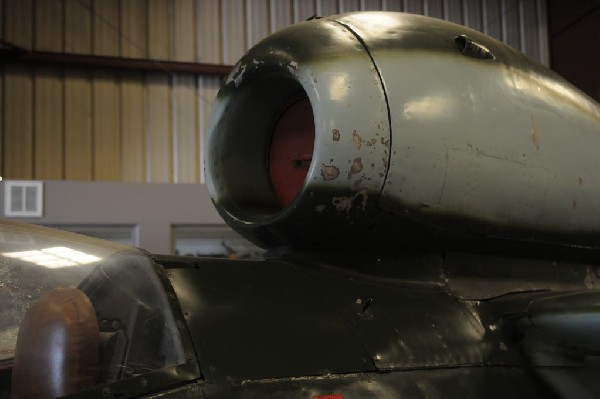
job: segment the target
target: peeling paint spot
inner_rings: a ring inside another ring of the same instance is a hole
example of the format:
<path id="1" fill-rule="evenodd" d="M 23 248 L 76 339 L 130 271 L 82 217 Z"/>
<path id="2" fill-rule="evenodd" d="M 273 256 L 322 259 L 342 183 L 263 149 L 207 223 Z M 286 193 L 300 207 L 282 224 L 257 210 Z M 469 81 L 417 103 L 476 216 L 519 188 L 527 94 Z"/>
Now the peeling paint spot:
<path id="1" fill-rule="evenodd" d="M 353 174 L 360 173 L 363 169 L 362 161 L 360 157 L 356 157 L 358 158 L 355 158 L 352 164 L 348 173 L 348 179 L 350 179 Z"/>
<path id="2" fill-rule="evenodd" d="M 353 138 L 352 138 L 354 145 L 358 151 L 359 149 L 360 151 L 362 144 L 362 139 L 360 135 L 358 134 L 356 130 L 354 130 L 353 133 Z"/>
<path id="3" fill-rule="evenodd" d="M 230 73 L 227 78 L 225 82 L 226 85 L 233 82 L 234 83 L 236 88 L 242 83 L 243 79 L 243 75 L 246 69 L 246 65 L 245 64 L 237 63 L 233 70 Z"/>
<path id="4" fill-rule="evenodd" d="M 332 131 L 332 135 L 333 141 L 339 141 L 341 136 L 339 130 L 337 129 L 333 129 Z"/>
<path id="5" fill-rule="evenodd" d="M 298 63 L 295 61 L 291 61 L 290 63 L 290 67 L 291 67 L 296 70 L 298 69 Z"/>
<path id="6" fill-rule="evenodd" d="M 536 123 L 533 114 L 531 117 L 531 138 L 532 142 L 536 148 L 538 151 L 539 149 L 539 135 Z"/>
<path id="7" fill-rule="evenodd" d="M 352 207 L 352 203 L 353 197 L 348 197 L 344 196 L 342 197 L 335 197 L 332 199 L 332 203 L 335 207 L 337 211 L 349 211 Z"/>
<path id="8" fill-rule="evenodd" d="M 319 213 L 321 213 L 325 211 L 326 207 L 325 205 L 319 205 L 315 207 L 315 211 Z"/>
<path id="9" fill-rule="evenodd" d="M 353 207 L 354 202 L 358 197 L 362 197 L 361 206 L 363 212 L 364 210 L 365 212 L 368 198 L 368 194 L 367 189 L 363 189 L 351 196 L 345 196 L 335 197 L 332 199 L 332 203 L 335 207 L 337 211 L 342 211 L 349 212 Z"/>
<path id="10" fill-rule="evenodd" d="M 385 145 L 384 146 L 389 148 L 389 139 L 387 140 L 384 139 L 384 137 L 381 137 L 381 144 Z"/>
<path id="11" fill-rule="evenodd" d="M 322 164 L 321 170 L 321 174 L 323 178 L 325 181 L 329 181 L 334 179 L 338 177 L 339 173 L 340 173 L 338 168 L 332 165 L 328 165 Z"/>

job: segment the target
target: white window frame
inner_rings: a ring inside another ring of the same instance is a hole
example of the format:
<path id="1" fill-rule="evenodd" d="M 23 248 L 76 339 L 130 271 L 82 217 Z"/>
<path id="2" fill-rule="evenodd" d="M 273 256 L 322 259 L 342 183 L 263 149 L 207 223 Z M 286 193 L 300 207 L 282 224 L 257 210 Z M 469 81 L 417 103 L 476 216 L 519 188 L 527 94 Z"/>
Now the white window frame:
<path id="1" fill-rule="evenodd" d="M 43 181 L 21 180 L 4 180 L 4 215 L 8 217 L 43 217 Z M 23 187 L 23 193 L 25 193 L 26 188 L 35 187 L 37 192 L 36 199 L 36 209 L 31 211 L 24 210 L 20 211 L 15 211 L 11 209 L 12 199 L 12 191 L 14 187 Z"/>

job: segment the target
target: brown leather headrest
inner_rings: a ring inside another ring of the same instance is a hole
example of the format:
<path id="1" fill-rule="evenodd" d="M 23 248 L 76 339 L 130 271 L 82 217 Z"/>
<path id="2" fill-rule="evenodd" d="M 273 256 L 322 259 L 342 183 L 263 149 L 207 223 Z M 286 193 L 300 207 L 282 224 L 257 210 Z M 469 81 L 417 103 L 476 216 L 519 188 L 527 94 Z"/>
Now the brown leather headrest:
<path id="1" fill-rule="evenodd" d="M 84 293 L 74 288 L 63 288 L 54 290 L 34 303 L 25 314 L 18 333 L 12 377 L 12 399 L 25 399 L 52 398 L 69 394 L 91 387 L 96 383 L 99 372 L 98 360 L 99 334 L 97 319 L 92 303 Z"/>

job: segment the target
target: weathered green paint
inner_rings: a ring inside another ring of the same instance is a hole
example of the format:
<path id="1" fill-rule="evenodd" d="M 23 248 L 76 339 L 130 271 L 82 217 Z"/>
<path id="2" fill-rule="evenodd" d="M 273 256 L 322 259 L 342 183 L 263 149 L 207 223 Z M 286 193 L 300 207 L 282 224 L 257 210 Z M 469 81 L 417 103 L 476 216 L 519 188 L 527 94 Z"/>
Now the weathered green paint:
<path id="1" fill-rule="evenodd" d="M 598 166 L 594 150 L 600 145 L 600 107 L 552 72 L 504 44 L 465 27 L 425 17 L 407 14 L 374 12 L 346 14 L 298 24 L 274 34 L 250 50 L 227 80 L 217 99 L 207 146 L 206 166 L 210 191 L 222 216 L 249 239 L 268 247 L 291 245 L 302 247 L 360 245 L 368 235 L 371 246 L 384 247 L 421 247 L 463 250 L 475 246 L 491 251 L 514 244 L 515 253 L 522 253 L 519 243 L 535 243 L 540 251 L 548 244 L 561 248 L 598 248 L 600 187 L 595 176 Z M 280 207 L 275 200 L 268 179 L 265 155 L 273 125 L 292 96 L 307 95 L 313 107 L 316 132 L 314 158 L 302 192 L 291 205 Z"/>

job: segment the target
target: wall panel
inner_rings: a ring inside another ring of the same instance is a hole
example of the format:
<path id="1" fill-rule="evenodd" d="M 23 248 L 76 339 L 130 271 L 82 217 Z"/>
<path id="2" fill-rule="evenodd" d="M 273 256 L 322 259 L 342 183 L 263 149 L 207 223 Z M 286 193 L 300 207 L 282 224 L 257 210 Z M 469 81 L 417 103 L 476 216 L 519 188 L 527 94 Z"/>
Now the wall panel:
<path id="1" fill-rule="evenodd" d="M 292 24 L 294 20 L 294 2 L 290 1 L 284 1 L 270 0 L 269 9 L 270 9 L 269 18 L 270 16 L 269 25 L 270 32 L 274 32 Z"/>
<path id="2" fill-rule="evenodd" d="M 32 48 L 33 44 L 33 14 L 33 0 L 22 0 L 18 1 L 14 0 L 5 0 L 3 17 L 4 21 L 3 26 L 5 40 L 15 45 L 27 48 Z"/>
<path id="3" fill-rule="evenodd" d="M 424 2 L 420 0 L 405 0 L 403 6 L 403 11 L 405 12 L 417 14 L 424 14 Z"/>
<path id="4" fill-rule="evenodd" d="M 92 5 L 93 21 L 93 54 L 105 56 L 119 56 L 120 52 L 119 48 L 120 42 L 119 38 L 120 36 L 120 6 L 118 0 L 94 0 Z M 75 4 L 70 5 L 75 7 Z"/>
<path id="5" fill-rule="evenodd" d="M 5 66 L 0 85 L 3 93 L 0 111 L 0 134 L 3 174 L 15 178 L 61 178 L 83 180 L 120 180 L 132 182 L 196 182 L 202 180 L 202 144 L 212 103 L 222 79 L 214 76 L 195 76 L 167 71 L 163 73 L 38 66 L 34 69 L 21 66 Z M 162 60 L 233 65 L 254 44 L 270 33 L 307 18 L 357 10 L 400 10 L 449 19 L 483 31 L 524 51 L 533 58 L 547 63 L 548 56 L 545 0 L 528 0 L 1 0 L 0 29 L 4 39 L 28 49 Z"/>
<path id="6" fill-rule="evenodd" d="M 174 31 L 173 50 L 173 59 L 177 61 L 192 62 L 196 61 L 196 37 L 195 4 L 194 0 L 175 0 L 174 5 L 174 22 L 173 27 Z"/>
<path id="7" fill-rule="evenodd" d="M 444 19 L 445 15 L 445 11 L 444 0 L 424 0 L 424 14 L 428 16 L 437 18 Z"/>
<path id="8" fill-rule="evenodd" d="M 65 107 L 64 111 L 65 121 L 65 146 L 64 150 L 65 180 L 92 180 L 93 176 L 92 153 L 92 95 L 91 72 L 81 69 L 76 69 L 68 72 L 65 76 Z"/>
<path id="9" fill-rule="evenodd" d="M 34 88 L 34 174 L 36 179 L 64 179 L 64 132 L 63 128 L 64 120 L 64 104 L 62 71 L 56 68 L 41 67 L 35 69 Z"/>
<path id="10" fill-rule="evenodd" d="M 5 147 L 4 140 L 4 124 L 0 119 L 0 178 L 5 171 L 5 156 L 4 151 Z M 0 65 L 0 115 L 4 115 L 4 67 Z M 0 10 L 2 7 L 2 1 L 0 0 Z M 0 19 L 1 17 L 1 11 L 0 13 Z"/>
<path id="11" fill-rule="evenodd" d="M 82 0 L 75 2 L 67 0 L 64 5 L 64 28 L 65 52 L 70 53 L 87 54 L 91 53 L 92 35 L 92 23 L 91 0 Z"/>
<path id="12" fill-rule="evenodd" d="M 221 7 L 219 2 L 197 0 L 196 5 L 196 20 L 198 36 L 197 43 L 198 43 L 197 60 L 199 62 L 213 64 L 219 64 L 223 63 L 223 38 L 221 24 Z"/>
<path id="13" fill-rule="evenodd" d="M 129 72 L 121 76 L 120 94 L 121 114 L 121 180 L 127 182 L 141 182 L 146 181 L 146 112 L 147 108 L 146 101 L 146 91 L 144 77 L 142 73 Z"/>
<path id="14" fill-rule="evenodd" d="M 173 181 L 173 161 L 172 118 L 172 96 L 169 77 L 164 74 L 148 74 L 146 78 L 147 92 L 147 154 L 147 181 L 161 183 L 168 183 Z"/>
<path id="15" fill-rule="evenodd" d="M 474 29 L 481 31 L 483 30 L 482 5 L 480 0 L 465 0 L 464 4 L 465 4 L 463 11 L 464 17 L 464 24 Z"/>
<path id="16" fill-rule="evenodd" d="M 120 162 L 121 158 L 120 121 L 120 95 L 116 77 L 114 73 L 106 71 L 95 71 L 93 81 L 93 162 L 94 172 L 93 176 L 94 180 L 119 180 L 121 167 Z"/>
<path id="17" fill-rule="evenodd" d="M 294 16 L 294 21 L 295 23 L 307 20 L 309 18 L 320 13 L 317 6 L 317 0 L 308 1 L 300 0 L 293 0 Z"/>
<path id="18" fill-rule="evenodd" d="M 172 52 L 172 27 L 174 23 L 172 20 L 172 3 L 165 1 L 148 2 L 148 22 L 147 34 L 148 56 L 153 59 L 165 60 L 170 59 Z"/>
<path id="19" fill-rule="evenodd" d="M 235 64 L 240 57 L 244 54 L 247 49 L 247 30 L 246 17 L 247 13 L 245 0 L 228 0 L 221 2 L 221 29 L 223 52 L 223 63 L 231 65 Z"/>
<path id="20" fill-rule="evenodd" d="M 4 135 L 4 145 L 3 149 L 4 167 L 2 177 L 7 178 L 21 178 L 30 179 L 34 177 L 33 167 L 33 71 L 30 67 L 12 66 L 5 66 L 4 81 L 4 113 L 2 118 Z"/>
<path id="21" fill-rule="evenodd" d="M 172 105 L 173 121 L 174 153 L 174 176 L 173 181 L 176 183 L 198 183 L 200 170 L 199 165 L 200 159 L 198 155 L 200 149 L 199 142 L 197 110 L 197 99 L 196 81 L 193 75 L 182 74 L 173 77 L 173 101 Z"/>
<path id="22" fill-rule="evenodd" d="M 247 11 L 245 24 L 247 28 L 246 41 L 246 50 L 254 44 L 260 41 L 270 33 L 271 18 L 270 17 L 270 4 L 269 0 L 246 0 L 246 9 Z"/>
<path id="23" fill-rule="evenodd" d="M 59 52 L 63 50 L 63 45 L 64 41 L 63 32 L 64 23 L 63 18 L 63 0 L 36 0 L 34 10 L 34 49 L 44 51 L 54 51 Z"/>
<path id="24" fill-rule="evenodd" d="M 147 49 L 147 4 L 146 0 L 128 0 L 126 1 L 121 1 L 121 5 L 120 14 L 121 18 L 120 22 L 121 32 L 120 37 L 121 55 L 125 57 L 144 58 L 148 56 Z"/>

